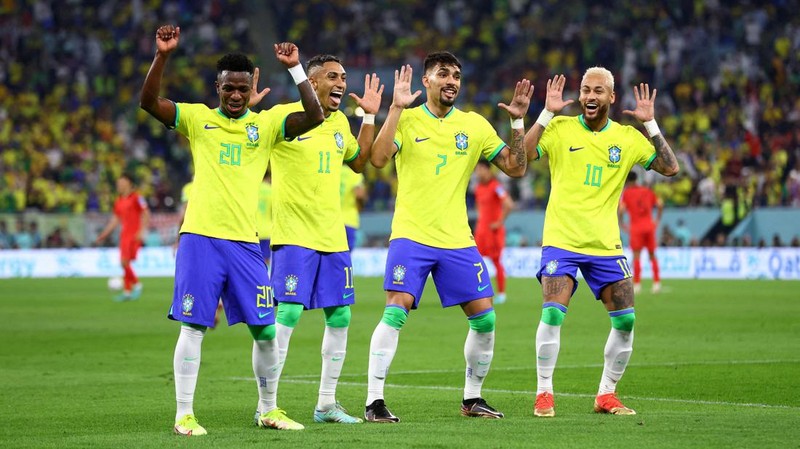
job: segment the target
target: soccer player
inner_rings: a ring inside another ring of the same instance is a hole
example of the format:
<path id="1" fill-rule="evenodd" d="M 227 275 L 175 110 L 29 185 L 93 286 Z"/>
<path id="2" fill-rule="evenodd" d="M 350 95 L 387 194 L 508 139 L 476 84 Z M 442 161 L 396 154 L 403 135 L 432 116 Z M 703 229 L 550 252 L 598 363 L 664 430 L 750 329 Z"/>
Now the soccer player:
<path id="1" fill-rule="evenodd" d="M 408 109 L 422 91 L 411 92 L 412 69 L 409 64 L 396 71 L 393 98 L 386 120 L 376 139 L 371 160 L 374 166 L 381 169 L 394 157 L 398 176 L 398 191 L 385 272 L 384 288 L 387 295 L 384 313 L 372 336 L 369 355 L 368 384 L 365 417 L 370 422 L 399 422 L 385 405 L 384 386 L 389 367 L 397 350 L 399 335 L 410 310 L 418 307 L 428 275 L 432 274 L 443 307 L 460 306 L 468 319 L 469 328 L 464 348 L 466 370 L 461 415 L 488 418 L 502 418 L 503 414 L 486 403 L 480 393 L 493 356 L 495 317 L 492 301 L 493 292 L 484 262 L 475 245 L 468 222 L 465 197 L 469 180 L 479 158 L 483 156 L 512 177 L 524 176 L 527 164 L 522 141 L 525 132 L 522 119 L 528 108 L 533 90 L 529 80 L 518 81 L 511 104 L 497 104 L 511 116 L 512 142 L 510 147 L 503 142 L 487 120 L 475 113 L 462 111 L 453 106 L 461 87 L 461 62 L 450 52 L 432 52 L 425 57 L 422 81 L 428 99 L 420 106 Z"/>
<path id="2" fill-rule="evenodd" d="M 629 233 L 629 242 L 633 255 L 633 290 L 635 295 L 641 291 L 641 265 L 640 254 L 643 247 L 647 249 L 652 269 L 653 276 L 652 293 L 659 293 L 661 288 L 659 267 L 655 252 L 656 248 L 656 232 L 663 213 L 663 203 L 650 188 L 637 184 L 637 175 L 634 171 L 628 175 L 622 195 L 619 210 L 620 218 L 627 212 L 631 220 L 627 225 L 622 224 L 623 230 Z M 652 212 L 655 207 L 658 216 L 653 220 Z"/>
<path id="3" fill-rule="evenodd" d="M 504 188 L 493 174 L 490 162 L 485 159 L 480 159 L 475 170 L 478 182 L 474 192 L 478 215 L 475 230 L 475 242 L 479 252 L 482 256 L 490 258 L 495 267 L 498 292 L 494 299 L 494 304 L 502 304 L 506 301 L 505 284 L 505 274 L 501 259 L 502 252 L 505 245 L 505 232 L 504 221 L 514 206 L 513 201 Z"/>
<path id="4" fill-rule="evenodd" d="M 257 230 L 259 239 L 259 243 L 264 262 L 269 271 L 271 254 L 270 245 L 270 239 L 272 227 L 272 189 L 270 173 L 267 171 L 262 182 L 259 187 L 258 194 L 258 207 Z"/>
<path id="5" fill-rule="evenodd" d="M 188 436 L 206 435 L 206 431 L 198 422 L 192 409 L 201 356 L 201 343 L 208 327 L 212 325 L 219 298 L 223 299 L 228 324 L 245 322 L 254 338 L 252 361 L 259 397 L 255 421 L 259 427 L 298 430 L 304 427 L 290 419 L 276 404 L 278 355 L 274 324 L 273 301 L 268 275 L 258 244 L 256 217 L 258 188 L 266 170 L 271 149 L 277 141 L 296 137 L 321 123 L 324 118 L 316 96 L 300 65 L 297 46 L 290 43 L 275 44 L 274 48 L 277 59 L 288 68 L 298 86 L 303 106 L 300 111 L 281 115 L 270 112 L 255 113 L 247 108 L 252 96 L 263 97 L 269 90 L 253 90 L 255 69 L 248 57 L 239 53 L 227 54 L 218 60 L 215 89 L 219 97 L 219 106 L 212 109 L 203 104 L 177 103 L 159 96 L 162 76 L 169 56 L 179 45 L 180 27 L 165 25 L 158 29 L 156 35 L 157 50 L 140 94 L 140 106 L 170 129 L 175 129 L 189 139 L 195 174 L 177 253 L 174 295 L 168 318 L 182 322 L 174 357 L 174 374 L 177 404 L 175 433 Z"/>
<path id="6" fill-rule="evenodd" d="M 120 263 L 124 272 L 123 292 L 114 299 L 118 301 L 136 300 L 140 297 L 142 290 L 142 285 L 135 273 L 131 264 L 137 257 L 138 251 L 142 244 L 143 233 L 149 225 L 150 214 L 145 200 L 135 189 L 132 175 L 123 173 L 116 181 L 116 187 L 119 195 L 114 204 L 112 218 L 96 239 L 94 244 L 99 244 L 104 241 L 117 226 L 122 225 L 119 239 Z"/>
<path id="7" fill-rule="evenodd" d="M 277 336 L 280 358 L 279 375 L 284 365 L 292 334 L 304 310 L 322 309 L 325 319 L 325 328 L 322 343 L 322 368 L 318 398 L 313 416 L 315 422 L 360 423 L 361 419 L 351 415 L 336 401 L 335 392 L 346 355 L 347 336 L 351 315 L 350 305 L 355 301 L 352 266 L 341 209 L 340 187 L 342 164 L 347 163 L 355 172 L 361 172 L 369 158 L 375 135 L 374 116 L 379 110 L 383 88 L 375 74 L 365 76 L 364 97 L 349 94 L 365 112 L 358 137 L 352 135 L 347 117 L 339 109 L 347 87 L 347 75 L 339 59 L 332 55 L 317 55 L 308 61 L 306 68 L 311 83 L 324 109 L 325 119 L 323 124 L 291 141 L 282 141 L 274 147 L 270 162 L 273 180 L 272 276 L 275 296 L 279 304 L 277 316 Z M 281 115 L 301 110 L 300 102 L 274 106 L 270 112 Z"/>
<path id="8" fill-rule="evenodd" d="M 342 213 L 347 239 L 349 249 L 351 253 L 355 247 L 357 240 L 357 234 L 360 223 L 360 212 L 367 198 L 367 191 L 364 182 L 364 175 L 361 173 L 356 173 L 346 165 L 342 168 L 341 188 L 340 186 Z"/>
<path id="9" fill-rule="evenodd" d="M 582 112 L 580 116 L 552 118 L 574 100 L 563 100 L 564 75 L 548 80 L 545 108 L 525 137 L 525 147 L 530 159 L 548 156 L 551 179 L 551 191 L 545 217 L 541 266 L 537 274 L 543 293 L 543 307 L 536 337 L 537 372 L 538 380 L 534 416 L 549 417 L 555 416 L 552 378 L 560 345 L 560 330 L 571 298 L 577 287 L 576 271 L 580 269 L 594 296 L 603 303 L 611 319 L 611 329 L 605 348 L 605 364 L 594 406 L 595 412 L 630 415 L 636 412 L 622 404 L 615 394 L 617 383 L 623 375 L 632 351 L 634 320 L 634 298 L 630 269 L 623 254 L 616 208 L 625 180 L 633 165 L 638 164 L 667 176 L 674 176 L 679 170 L 675 155 L 658 128 L 654 116 L 655 88 L 651 94 L 648 84 L 633 87 L 636 109 L 622 111 L 642 122 L 650 137 L 650 142 L 635 127 L 617 124 L 609 118 L 609 110 L 615 99 L 613 74 L 605 68 L 593 67 L 586 71 L 581 81 L 579 101 Z"/>

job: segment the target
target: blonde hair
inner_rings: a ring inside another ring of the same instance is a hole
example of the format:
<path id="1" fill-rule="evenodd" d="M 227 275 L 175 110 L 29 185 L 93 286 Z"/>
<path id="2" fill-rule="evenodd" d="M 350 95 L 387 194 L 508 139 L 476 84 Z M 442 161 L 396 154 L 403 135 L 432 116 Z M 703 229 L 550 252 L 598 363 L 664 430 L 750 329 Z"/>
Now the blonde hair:
<path id="1" fill-rule="evenodd" d="M 590 68 L 586 70 L 583 77 L 582 82 L 589 76 L 596 75 L 602 77 L 610 87 L 611 91 L 614 92 L 614 78 L 612 73 L 608 69 L 599 66 L 595 66 Z"/>

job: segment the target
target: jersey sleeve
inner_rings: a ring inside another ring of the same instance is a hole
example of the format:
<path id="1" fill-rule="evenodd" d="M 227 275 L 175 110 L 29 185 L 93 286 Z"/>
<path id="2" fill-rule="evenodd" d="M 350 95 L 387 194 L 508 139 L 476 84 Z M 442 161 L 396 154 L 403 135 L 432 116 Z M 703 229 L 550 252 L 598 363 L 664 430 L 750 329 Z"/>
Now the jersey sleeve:
<path id="1" fill-rule="evenodd" d="M 285 124 L 289 114 L 291 111 L 281 105 L 277 105 L 268 110 L 259 112 L 259 116 L 261 128 L 259 131 L 265 139 L 272 144 L 285 140 Z"/>
<path id="2" fill-rule="evenodd" d="M 544 130 L 536 147 L 537 155 L 536 160 L 540 159 L 543 155 L 548 154 L 552 149 L 553 144 L 558 141 L 559 128 L 560 118 L 556 116 Z"/>
<path id="3" fill-rule="evenodd" d="M 638 129 L 631 127 L 630 131 L 633 135 L 634 147 L 637 152 L 636 159 L 636 163 L 642 165 L 646 170 L 650 170 L 650 166 L 655 158 L 657 154 L 651 141 L 644 136 Z"/>
<path id="4" fill-rule="evenodd" d="M 197 104 L 185 103 L 175 103 L 176 112 L 175 117 L 174 129 L 181 134 L 187 137 L 191 137 L 190 134 L 194 120 L 197 114 Z"/>
<path id="5" fill-rule="evenodd" d="M 398 152 L 401 151 L 404 139 L 403 133 L 406 127 L 405 125 L 406 121 L 406 117 L 411 113 L 406 110 L 404 110 L 398 122 L 398 123 L 394 138 L 394 143 L 396 146 Z"/>
<path id="6" fill-rule="evenodd" d="M 360 152 L 360 148 L 356 137 L 349 130 L 349 124 L 348 120 L 343 116 L 343 122 L 344 128 L 348 130 L 344 133 L 345 137 L 345 143 L 344 162 L 350 162 L 356 159 Z"/>
<path id="7" fill-rule="evenodd" d="M 470 113 L 480 125 L 481 129 L 483 129 L 485 134 L 481 146 L 481 153 L 487 160 L 492 161 L 506 145 L 504 141 L 500 138 L 492 125 L 483 117 L 475 113 Z"/>

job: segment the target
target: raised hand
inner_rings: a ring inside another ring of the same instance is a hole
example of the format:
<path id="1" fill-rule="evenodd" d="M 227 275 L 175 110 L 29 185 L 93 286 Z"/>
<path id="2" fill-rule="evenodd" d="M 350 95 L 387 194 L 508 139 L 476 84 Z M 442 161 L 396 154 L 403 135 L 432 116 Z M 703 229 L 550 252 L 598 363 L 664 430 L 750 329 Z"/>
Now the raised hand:
<path id="1" fill-rule="evenodd" d="M 510 104 L 498 103 L 498 107 L 506 111 L 512 119 L 522 118 L 527 113 L 532 95 L 534 91 L 534 87 L 529 80 L 523 79 L 516 83 L 515 91 Z"/>
<path id="2" fill-rule="evenodd" d="M 563 91 L 566 81 L 566 77 L 562 74 L 560 74 L 551 79 L 548 79 L 547 86 L 547 90 L 545 104 L 545 109 L 556 114 L 560 112 L 561 110 L 575 101 L 574 99 L 567 100 L 563 100 Z"/>
<path id="3" fill-rule="evenodd" d="M 286 68 L 290 68 L 299 64 L 299 51 L 297 46 L 290 42 L 285 42 L 274 45 L 274 50 L 277 58 Z"/>
<path id="4" fill-rule="evenodd" d="M 156 39 L 157 51 L 161 53 L 168 54 L 177 48 L 180 36 L 180 28 L 172 25 L 165 25 L 158 28 L 156 34 Z"/>
<path id="5" fill-rule="evenodd" d="M 645 83 L 641 83 L 638 87 L 634 85 L 634 95 L 636 102 L 636 110 L 622 110 L 623 114 L 630 115 L 642 122 L 645 122 L 654 119 L 655 111 L 655 101 L 657 93 L 657 89 L 653 89 L 652 97 L 650 93 L 649 85 Z"/>
<path id="6" fill-rule="evenodd" d="M 403 65 L 399 71 L 395 69 L 395 81 L 393 97 L 393 105 L 403 108 L 406 108 L 412 104 L 421 93 L 422 91 L 418 90 L 412 94 L 411 91 L 411 85 L 413 69 L 410 65 Z"/>
<path id="7" fill-rule="evenodd" d="M 355 93 L 350 93 L 349 96 L 354 99 L 361 108 L 368 114 L 377 114 L 380 106 L 384 85 L 380 83 L 380 79 L 374 72 L 370 77 L 369 73 L 365 76 L 364 91 L 363 97 L 358 97 Z"/>
<path id="8" fill-rule="evenodd" d="M 260 72 L 259 68 L 255 68 L 253 76 L 253 81 L 250 99 L 247 107 L 251 107 L 259 103 L 271 90 L 270 88 L 266 87 L 261 91 L 259 91 L 257 86 L 259 80 Z"/>

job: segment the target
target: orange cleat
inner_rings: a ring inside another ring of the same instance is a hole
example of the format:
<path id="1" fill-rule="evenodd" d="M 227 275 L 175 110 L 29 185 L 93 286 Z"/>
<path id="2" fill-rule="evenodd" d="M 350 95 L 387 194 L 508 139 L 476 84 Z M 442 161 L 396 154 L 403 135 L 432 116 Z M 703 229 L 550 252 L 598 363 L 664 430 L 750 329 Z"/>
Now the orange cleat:
<path id="1" fill-rule="evenodd" d="M 635 411 L 623 405 L 620 400 L 616 397 L 616 393 L 607 393 L 609 394 L 599 395 L 595 398 L 594 409 L 595 413 L 605 413 L 617 415 L 636 415 Z"/>
<path id="2" fill-rule="evenodd" d="M 548 392 L 537 394 L 534 407 L 534 416 L 539 417 L 555 417 L 554 406 L 554 398 L 553 394 Z"/>

